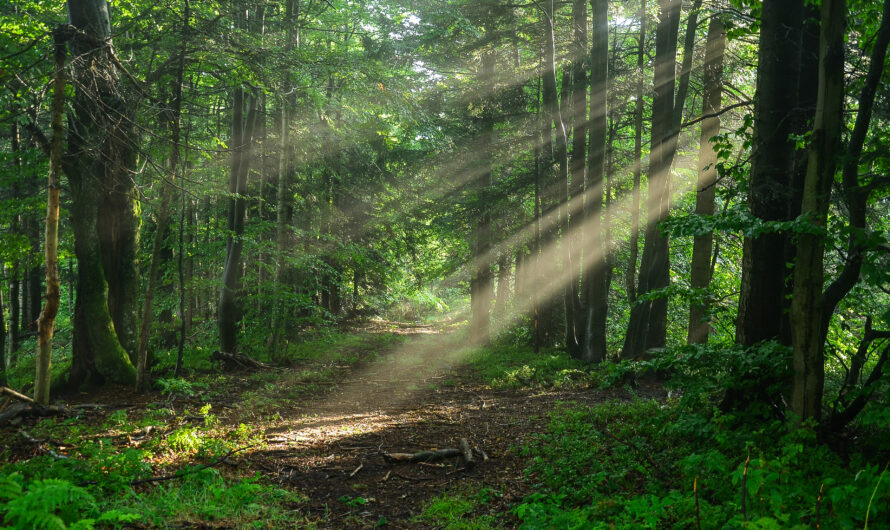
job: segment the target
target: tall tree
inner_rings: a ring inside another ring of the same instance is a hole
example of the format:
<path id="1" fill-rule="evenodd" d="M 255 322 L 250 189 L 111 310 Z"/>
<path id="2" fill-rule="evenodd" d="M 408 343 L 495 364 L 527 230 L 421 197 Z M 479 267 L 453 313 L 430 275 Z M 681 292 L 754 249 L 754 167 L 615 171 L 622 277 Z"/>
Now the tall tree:
<path id="1" fill-rule="evenodd" d="M 797 250 L 794 272 L 794 285 L 791 312 L 793 355 L 793 368 L 791 408 L 799 421 L 820 420 L 824 382 L 823 336 L 821 327 L 824 268 L 825 227 L 839 151 L 843 121 L 844 75 L 844 44 L 846 9 L 846 0 L 823 0 L 822 7 L 819 65 L 819 82 L 816 112 L 811 141 L 801 210 L 806 219 L 818 227 L 818 231 L 806 231 L 798 235 Z"/>
<path id="2" fill-rule="evenodd" d="M 61 25 L 53 31 L 54 44 L 54 70 L 53 97 L 51 105 L 51 127 L 50 168 L 47 188 L 48 192 L 45 231 L 46 303 L 42 310 L 37 322 L 38 340 L 34 395 L 35 402 L 45 405 L 49 403 L 50 389 L 50 372 L 54 326 L 60 303 L 60 288 L 58 266 L 58 231 L 62 167 L 63 117 L 64 113 L 65 91 L 67 82 L 65 73 L 66 43 L 70 36 L 70 31 Z"/>
<path id="3" fill-rule="evenodd" d="M 719 16 L 713 15 L 709 24 L 704 65 L 704 89 L 702 115 L 707 116 L 701 123 L 701 145 L 699 154 L 695 214 L 700 215 L 713 215 L 714 211 L 717 173 L 717 158 L 713 139 L 720 131 L 720 118 L 717 114 L 722 104 L 723 57 L 726 44 L 726 32 L 722 21 Z M 691 264 L 691 287 L 703 293 L 708 288 L 711 278 L 711 256 L 713 249 L 713 233 L 694 237 Z M 710 330 L 710 320 L 707 316 L 709 305 L 706 298 L 702 302 L 694 301 L 690 307 L 687 343 L 707 343 Z"/>
<path id="4" fill-rule="evenodd" d="M 169 162 L 169 180 L 163 179 L 158 183 L 161 188 L 161 200 L 157 213 L 157 219 L 147 285 L 144 297 L 141 328 L 138 346 L 136 392 L 145 392 L 149 380 L 148 365 L 148 346 L 150 338 L 153 316 L 153 303 L 162 255 L 163 243 L 167 233 L 173 187 L 179 171 L 180 143 L 182 104 L 182 87 L 184 74 L 187 36 L 189 28 L 190 8 L 189 0 L 184 1 L 181 47 L 178 51 L 178 56 L 172 98 L 169 107 L 161 115 L 164 128 L 169 128 L 171 132 L 171 148 Z"/>
<path id="5" fill-rule="evenodd" d="M 630 235 L 629 244 L 630 256 L 625 275 L 625 282 L 629 302 L 633 304 L 636 298 L 636 275 L 639 247 L 640 189 L 642 170 L 642 152 L 643 120 L 644 103 L 643 96 L 646 32 L 647 23 L 646 0 L 641 0 L 640 8 L 638 16 L 640 27 L 637 45 L 635 94 L 634 111 L 634 140 L 633 179 Z"/>
<path id="6" fill-rule="evenodd" d="M 237 349 L 237 330 L 241 315 L 239 296 L 242 265 L 243 237 L 246 211 L 246 196 L 258 110 L 257 98 L 252 90 L 240 85 L 234 89 L 231 140 L 232 150 L 229 177 L 229 201 L 227 223 L 229 234 L 226 246 L 226 255 L 218 306 L 218 320 L 220 336 L 220 347 L 223 352 L 235 353 Z"/>
<path id="7" fill-rule="evenodd" d="M 676 145 L 676 140 L 672 125 L 674 120 L 675 102 L 674 98 L 677 45 L 681 4 L 679 0 L 659 0 L 659 19 L 656 29 L 656 45 L 653 111 L 650 154 L 649 187 L 647 202 L 647 221 L 643 254 L 641 262 L 637 294 L 642 295 L 666 286 L 665 270 L 668 265 L 668 237 L 658 229 L 658 224 L 668 217 L 670 202 L 670 170 Z M 661 316 L 653 313 L 654 300 L 649 299 L 636 302 L 632 309 L 622 352 L 623 358 L 640 358 L 649 348 L 665 345 L 653 343 L 651 319 Z"/>
<path id="8" fill-rule="evenodd" d="M 592 41 L 589 55 L 590 65 L 589 150 L 587 156 L 587 179 L 585 185 L 585 256 L 582 283 L 584 306 L 583 340 L 581 358 L 589 362 L 602 362 L 606 357 L 606 333 L 608 302 L 607 271 L 607 248 L 604 243 L 603 208 L 605 185 L 606 153 L 608 130 L 607 115 L 608 67 L 609 57 L 608 0 L 590 0 L 592 19 Z M 584 111 L 579 109 L 582 117 Z"/>
<path id="9" fill-rule="evenodd" d="M 75 88 L 73 110 L 69 117 L 68 147 L 63 163 L 71 191 L 71 217 L 78 267 L 77 292 L 73 326 L 74 330 L 73 361 L 68 383 L 75 386 L 112 381 L 133 384 L 136 372 L 130 360 L 135 332 L 137 275 L 135 271 L 138 221 L 131 173 L 135 164 L 132 113 L 132 104 L 121 86 L 119 64 L 112 48 L 109 6 L 104 0 L 68 0 L 69 23 L 77 30 L 71 41 L 73 81 Z"/>
<path id="10" fill-rule="evenodd" d="M 800 73 L 800 47 L 803 1 L 764 0 L 762 7 L 754 116 L 753 151 L 748 189 L 748 207 L 754 216 L 765 221 L 788 221 L 789 203 L 798 200 L 793 194 L 790 177 L 793 173 L 795 142 L 791 135 L 795 123 L 788 118 L 789 109 L 795 109 L 798 102 L 798 77 Z M 745 238 L 743 253 L 743 264 L 736 332 L 736 342 L 750 346 L 765 340 L 777 340 L 783 337 L 782 328 L 785 321 L 786 293 L 785 280 L 787 271 L 785 257 L 786 235 L 775 231 Z"/>
<path id="11" fill-rule="evenodd" d="M 493 277 L 491 270 L 491 249 L 492 245 L 491 210 L 485 196 L 493 181 L 492 158 L 492 145 L 494 137 L 494 114 L 493 103 L 494 99 L 496 56 L 494 50 L 485 50 L 482 55 L 478 77 L 483 96 L 482 110 L 479 120 L 479 153 L 478 168 L 474 187 L 477 193 L 478 217 L 472 236 L 472 251 L 473 275 L 470 288 L 471 302 L 471 342 L 475 344 L 487 344 L 490 340 L 489 320 L 491 304 L 494 292 Z"/>

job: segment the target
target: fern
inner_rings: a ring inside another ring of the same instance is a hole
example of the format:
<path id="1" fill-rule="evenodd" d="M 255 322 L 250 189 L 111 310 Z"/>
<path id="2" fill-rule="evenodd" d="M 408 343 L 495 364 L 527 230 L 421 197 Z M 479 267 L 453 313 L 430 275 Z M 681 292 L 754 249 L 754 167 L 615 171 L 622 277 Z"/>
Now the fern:
<path id="1" fill-rule="evenodd" d="M 0 506 L 8 502 L 21 496 L 23 491 L 23 478 L 21 474 L 16 472 L 5 476 L 0 476 Z"/>
<path id="2" fill-rule="evenodd" d="M 8 502 L 4 508 L 7 513 L 3 521 L 17 528 L 64 529 L 70 524 L 99 515 L 99 511 L 94 497 L 85 489 L 60 479 L 46 479 L 33 482 L 26 492 Z M 80 525 L 79 528 L 89 528 L 93 525 L 87 521 L 87 526 Z"/>

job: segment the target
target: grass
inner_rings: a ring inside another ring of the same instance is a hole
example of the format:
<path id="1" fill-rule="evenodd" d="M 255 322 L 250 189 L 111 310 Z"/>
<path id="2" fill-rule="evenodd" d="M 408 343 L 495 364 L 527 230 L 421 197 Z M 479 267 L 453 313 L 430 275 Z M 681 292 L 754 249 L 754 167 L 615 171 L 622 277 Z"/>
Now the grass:
<path id="1" fill-rule="evenodd" d="M 473 370 L 475 378 L 484 384 L 496 389 L 586 387 L 596 380 L 596 373 L 591 371 L 584 363 L 561 352 L 553 351 L 535 353 L 531 347 L 502 344 L 477 349 L 471 353 L 467 359 L 468 366 Z"/>
<path id="2" fill-rule="evenodd" d="M 501 527 L 495 516 L 486 514 L 474 516 L 474 512 L 481 510 L 497 493 L 489 488 L 474 489 L 470 488 L 459 488 L 444 493 L 431 499 L 425 506 L 420 515 L 416 517 L 416 522 L 450 530 L 487 530 Z"/>

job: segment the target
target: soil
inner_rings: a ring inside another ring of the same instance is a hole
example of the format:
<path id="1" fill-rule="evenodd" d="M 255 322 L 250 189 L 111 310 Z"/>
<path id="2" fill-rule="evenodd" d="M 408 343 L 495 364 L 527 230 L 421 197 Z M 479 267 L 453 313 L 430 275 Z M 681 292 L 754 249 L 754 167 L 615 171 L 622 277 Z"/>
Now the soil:
<path id="1" fill-rule="evenodd" d="M 272 481 L 301 492 L 309 498 L 299 508 L 321 528 L 434 528 L 437 523 L 418 517 L 433 498 L 449 491 L 488 492 L 488 501 L 477 505 L 475 516 L 487 514 L 506 516 L 507 527 L 516 525 L 510 511 L 531 489 L 524 472 L 527 462 L 520 449 L 527 440 L 546 429 L 549 413 L 558 402 L 596 403 L 607 399 L 630 399 L 632 395 L 622 390 L 560 389 L 495 390 L 484 385 L 461 363 L 464 353 L 430 327 L 403 325 L 376 331 L 409 335 L 388 352 L 354 352 L 374 359 L 337 367 L 333 380 L 324 381 L 318 394 L 266 407 L 261 414 L 238 396 L 252 387 L 247 374 L 234 374 L 228 398 L 211 402 L 224 425 L 259 422 L 266 426 L 263 449 L 248 449 L 230 457 L 223 468 L 246 474 L 259 472 Z M 436 463 L 390 463 L 383 453 L 406 453 L 456 447 L 462 437 L 489 457 L 468 470 L 459 457 Z M 69 403 L 107 404 L 106 411 L 127 407 L 135 409 L 163 399 L 159 394 L 133 395 L 128 388 L 106 388 L 102 392 L 79 395 Z M 273 370 L 269 378 L 278 380 L 278 389 L 286 389 L 290 378 L 307 366 Z M 636 394 L 660 395 L 659 388 L 637 388 Z M 24 441 L 17 449 L 34 451 Z"/>

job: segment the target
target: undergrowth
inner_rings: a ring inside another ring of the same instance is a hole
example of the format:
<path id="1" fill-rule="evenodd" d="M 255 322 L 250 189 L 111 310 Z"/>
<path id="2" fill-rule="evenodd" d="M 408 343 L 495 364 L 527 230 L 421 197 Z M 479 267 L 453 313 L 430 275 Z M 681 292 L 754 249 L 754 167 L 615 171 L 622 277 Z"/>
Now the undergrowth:
<path id="1" fill-rule="evenodd" d="M 535 491 L 512 510 L 524 528 L 748 528 L 753 529 L 804 528 L 886 528 L 890 519 L 890 480 L 887 469 L 874 454 L 848 447 L 843 455 L 817 440 L 814 428 L 792 428 L 782 420 L 766 420 L 759 410 L 750 409 L 735 416 L 722 414 L 715 404 L 721 389 L 743 386 L 749 374 L 782 369 L 784 361 L 771 345 L 763 345 L 758 352 L 729 349 L 717 351 L 699 347 L 667 352 L 653 361 L 606 366 L 598 369 L 600 385 L 618 384 L 641 372 L 657 370 L 670 377 L 666 386 L 679 396 L 664 402 L 648 399 L 613 400 L 591 406 L 565 402 L 550 414 L 549 428 L 522 449 L 530 461 L 526 474 Z M 878 448 L 887 460 L 886 431 L 861 431 L 871 440 L 860 440 L 859 448 Z"/>

